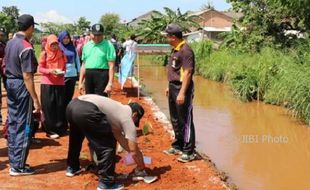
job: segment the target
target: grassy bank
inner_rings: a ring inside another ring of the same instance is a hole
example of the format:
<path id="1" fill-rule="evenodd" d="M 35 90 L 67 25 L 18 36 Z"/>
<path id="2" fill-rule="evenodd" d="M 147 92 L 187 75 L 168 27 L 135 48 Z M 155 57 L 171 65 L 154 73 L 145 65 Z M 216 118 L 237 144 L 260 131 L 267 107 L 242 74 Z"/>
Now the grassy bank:
<path id="1" fill-rule="evenodd" d="M 193 45 L 198 60 L 196 69 L 199 74 L 206 78 L 217 81 L 228 83 L 235 94 L 245 101 L 260 100 L 269 103 L 284 106 L 290 109 L 295 116 L 310 124 L 310 58 L 308 54 L 300 54 L 300 51 L 290 51 L 284 52 L 270 48 L 265 48 L 259 53 L 254 54 L 246 53 L 239 53 L 233 50 L 225 50 L 211 51 L 211 43 L 206 42 Z"/>

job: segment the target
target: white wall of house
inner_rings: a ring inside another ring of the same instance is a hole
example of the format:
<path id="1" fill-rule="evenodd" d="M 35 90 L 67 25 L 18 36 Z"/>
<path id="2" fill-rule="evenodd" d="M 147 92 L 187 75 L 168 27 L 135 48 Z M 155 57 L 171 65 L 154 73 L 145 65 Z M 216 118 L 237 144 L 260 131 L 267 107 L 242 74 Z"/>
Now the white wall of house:
<path id="1" fill-rule="evenodd" d="M 187 41 L 191 43 L 192 42 L 196 42 L 201 41 L 204 37 L 203 31 L 198 31 L 190 33 L 184 35 L 184 36 L 186 40 Z"/>

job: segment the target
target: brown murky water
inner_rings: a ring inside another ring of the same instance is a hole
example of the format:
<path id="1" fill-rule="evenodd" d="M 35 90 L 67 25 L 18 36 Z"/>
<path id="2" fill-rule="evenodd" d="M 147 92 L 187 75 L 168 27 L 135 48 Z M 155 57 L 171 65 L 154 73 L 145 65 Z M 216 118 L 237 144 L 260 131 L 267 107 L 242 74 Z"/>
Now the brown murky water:
<path id="1" fill-rule="evenodd" d="M 289 116 L 287 110 L 279 107 L 256 102 L 252 103 L 245 103 L 241 102 L 231 94 L 230 89 L 222 84 L 206 80 L 200 77 L 195 77 L 194 121 L 195 121 L 197 140 L 197 149 L 207 154 L 217 166 L 221 170 L 227 172 L 230 177 L 240 190 L 310 190 L 310 127 L 303 126 L 302 124 Z M 149 64 L 140 66 L 140 73 L 142 80 L 146 87 L 147 91 L 151 92 L 155 101 L 164 113 L 168 114 L 168 109 L 167 100 L 164 95 L 164 91 L 167 85 L 165 67 Z"/>

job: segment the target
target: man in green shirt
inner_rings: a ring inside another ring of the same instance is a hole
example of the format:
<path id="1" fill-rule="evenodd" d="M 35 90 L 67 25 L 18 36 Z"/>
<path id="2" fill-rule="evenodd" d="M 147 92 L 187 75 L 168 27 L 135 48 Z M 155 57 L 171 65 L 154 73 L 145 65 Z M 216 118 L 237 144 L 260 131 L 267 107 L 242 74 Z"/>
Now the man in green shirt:
<path id="1" fill-rule="evenodd" d="M 96 24 L 92 26 L 91 30 L 93 37 L 91 41 L 84 45 L 82 52 L 82 64 L 80 73 L 79 84 L 79 88 L 81 95 L 84 89 L 86 94 L 96 94 L 104 96 L 108 96 L 112 89 L 113 80 L 114 72 L 114 64 L 116 55 L 115 50 L 113 44 L 109 40 L 103 39 L 103 35 L 104 29 L 101 24 Z M 83 85 L 85 81 L 85 90 Z"/>

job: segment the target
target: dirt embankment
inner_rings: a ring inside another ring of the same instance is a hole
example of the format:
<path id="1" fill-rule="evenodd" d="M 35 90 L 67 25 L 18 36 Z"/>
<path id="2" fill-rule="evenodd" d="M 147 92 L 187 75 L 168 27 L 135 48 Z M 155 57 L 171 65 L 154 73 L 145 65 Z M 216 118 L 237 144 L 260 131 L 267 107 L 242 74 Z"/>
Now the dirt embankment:
<path id="1" fill-rule="evenodd" d="M 177 156 L 168 156 L 162 153 L 163 150 L 169 148 L 171 141 L 171 137 L 165 128 L 166 124 L 161 122 L 160 114 L 155 116 L 156 109 L 150 100 L 145 100 L 143 97 L 139 100 L 137 99 L 135 89 L 127 88 L 127 95 L 122 94 L 117 83 L 115 85 L 114 94 L 110 97 L 125 104 L 130 100 L 134 101 L 139 101 L 145 109 L 145 115 L 138 130 L 139 137 L 138 138 L 139 146 L 143 152 L 143 154 L 152 158 L 152 163 L 147 165 L 147 170 L 151 175 L 155 175 L 159 177 L 157 181 L 151 184 L 147 184 L 143 182 L 133 182 L 129 180 L 121 180 L 125 185 L 125 189 L 162 190 L 223 190 L 228 188 L 224 182 L 225 178 L 219 174 L 212 163 L 203 159 L 199 159 L 189 163 L 181 163 L 177 161 Z M 45 133 L 39 130 L 36 136 L 41 142 L 32 144 L 28 159 L 28 163 L 37 170 L 36 174 L 30 176 L 10 177 L 8 173 L 9 166 L 8 161 L 6 140 L 0 135 L 0 190 L 53 190 L 57 189 L 62 190 L 93 190 L 97 188 L 98 178 L 95 173 L 88 171 L 81 174 L 81 175 L 70 178 L 65 176 L 67 150 L 68 148 L 68 135 L 55 140 L 46 138 Z M 117 155 L 118 162 L 116 168 L 117 175 L 131 172 L 135 166 L 126 166 L 121 160 L 125 153 L 121 153 Z M 85 139 L 80 157 L 82 166 L 86 166 L 89 162 L 90 158 L 88 150 L 87 142 Z M 142 125 L 148 122 L 152 127 L 149 134 L 144 135 Z M 4 96 L 3 101 L 2 113 L 6 118 L 6 101 Z M 38 89 L 40 83 L 36 83 Z"/>

